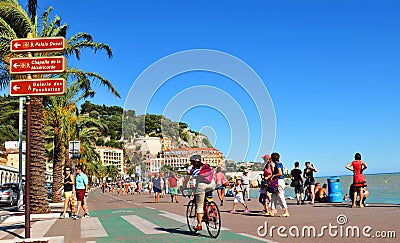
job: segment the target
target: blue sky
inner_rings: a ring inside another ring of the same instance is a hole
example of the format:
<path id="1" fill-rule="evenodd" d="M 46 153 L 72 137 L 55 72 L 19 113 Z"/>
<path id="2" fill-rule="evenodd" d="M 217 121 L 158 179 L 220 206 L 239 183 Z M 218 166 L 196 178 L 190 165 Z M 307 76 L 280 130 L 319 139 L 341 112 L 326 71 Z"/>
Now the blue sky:
<path id="1" fill-rule="evenodd" d="M 98 0 L 70 1 L 40 0 L 39 7 L 43 10 L 52 5 L 54 13 L 70 26 L 69 33 L 86 32 L 91 33 L 96 41 L 106 43 L 113 49 L 114 58 L 109 61 L 104 53 L 94 54 L 87 52 L 79 63 L 71 59 L 69 64 L 101 74 L 113 82 L 123 99 L 112 98 L 102 87 L 98 87 L 96 98 L 89 100 L 94 103 L 123 106 L 134 82 L 144 70 L 160 59 L 178 52 L 195 49 L 210 49 L 226 53 L 241 60 L 258 74 L 270 96 L 276 117 L 276 137 L 273 135 L 274 146 L 259 150 L 261 136 L 272 138 L 260 129 L 274 125 L 258 118 L 256 106 L 258 102 L 251 93 L 247 93 L 228 77 L 215 73 L 202 71 L 183 73 L 165 81 L 159 89 L 147 91 L 156 92 L 149 102 L 147 112 L 160 114 L 183 93 L 190 95 L 190 87 L 210 86 L 212 91 L 220 91 L 214 95 L 211 91 L 205 106 L 186 107 L 190 102 L 190 96 L 186 97 L 187 102 L 176 102 L 175 110 L 183 109 L 177 116 L 194 130 L 201 130 L 208 134 L 216 147 L 235 160 L 260 160 L 260 154 L 278 151 L 285 165 L 292 169 L 294 161 L 312 161 L 319 170 L 318 176 L 351 174 L 343 167 L 354 158 L 354 152 L 360 152 L 369 167 L 366 173 L 375 173 L 400 171 L 397 151 L 400 147 L 400 67 L 400 34 L 399 1 L 252 1 L 248 3 L 241 1 L 121 1 L 116 4 Z M 239 129 L 233 124 L 244 117 L 248 120 Z M 240 80 L 242 84 L 252 86 L 255 80 Z M 227 93 L 230 101 L 218 98 Z M 136 104 L 129 104 L 134 110 Z"/>

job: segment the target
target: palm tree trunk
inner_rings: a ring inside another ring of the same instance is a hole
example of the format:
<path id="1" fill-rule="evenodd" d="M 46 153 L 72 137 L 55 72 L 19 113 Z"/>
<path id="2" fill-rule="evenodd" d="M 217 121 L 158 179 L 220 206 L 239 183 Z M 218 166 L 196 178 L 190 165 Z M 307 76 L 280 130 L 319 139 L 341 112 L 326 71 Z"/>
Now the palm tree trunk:
<path id="1" fill-rule="evenodd" d="M 63 176 L 62 174 L 63 170 L 62 155 L 62 147 L 60 139 L 59 131 L 59 127 L 55 127 L 54 130 L 54 149 L 53 170 L 53 175 L 52 196 L 52 201 L 55 202 L 59 202 L 63 201 L 61 195 L 56 193 L 59 188 L 61 188 L 63 180 Z"/>
<path id="2" fill-rule="evenodd" d="M 30 209 L 31 213 L 49 213 L 50 211 L 49 203 L 47 197 L 46 177 L 45 175 L 46 171 L 45 148 L 44 120 L 43 115 L 43 98 L 39 96 L 33 96 L 31 99 L 31 110 L 32 108 L 31 117 L 31 172 L 30 191 L 30 195 L 25 195 L 30 197 Z"/>
<path id="3" fill-rule="evenodd" d="M 72 168 L 72 161 L 69 157 L 69 146 L 68 143 L 66 147 L 65 145 L 65 166 L 68 166 Z"/>

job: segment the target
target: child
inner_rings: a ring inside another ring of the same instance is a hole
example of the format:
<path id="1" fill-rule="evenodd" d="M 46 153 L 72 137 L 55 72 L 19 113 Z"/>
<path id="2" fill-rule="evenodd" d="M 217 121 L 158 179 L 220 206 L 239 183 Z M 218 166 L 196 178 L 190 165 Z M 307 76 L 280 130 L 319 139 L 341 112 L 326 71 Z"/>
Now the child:
<path id="1" fill-rule="evenodd" d="M 245 208 L 244 213 L 249 213 L 248 207 L 244 201 L 243 195 L 244 189 L 244 188 L 241 182 L 242 182 L 240 178 L 237 178 L 236 180 L 236 184 L 233 189 L 234 197 L 233 209 L 231 212 L 232 214 L 236 213 L 236 208 L 237 202 L 240 202 Z"/>

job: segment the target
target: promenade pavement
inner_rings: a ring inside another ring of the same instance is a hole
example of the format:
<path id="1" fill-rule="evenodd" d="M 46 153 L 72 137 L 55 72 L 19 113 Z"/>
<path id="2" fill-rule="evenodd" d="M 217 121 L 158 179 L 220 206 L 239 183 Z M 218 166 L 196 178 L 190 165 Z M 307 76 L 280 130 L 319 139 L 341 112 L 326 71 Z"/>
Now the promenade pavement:
<path id="1" fill-rule="evenodd" d="M 261 206 L 256 198 L 248 202 L 250 214 L 244 214 L 241 205 L 237 205 L 238 214 L 231 214 L 233 198 L 226 198 L 224 206 L 220 207 L 223 230 L 217 240 L 210 238 L 206 230 L 201 231 L 199 235 L 190 235 L 186 224 L 185 213 L 188 198 L 179 197 L 179 203 L 171 203 L 169 195 L 156 204 L 153 197 L 148 194 L 119 196 L 115 193 L 103 193 L 98 188 L 89 193 L 88 203 L 91 217 L 74 220 L 69 218 L 57 219 L 62 209 L 62 204 L 51 204 L 52 213 L 45 215 L 32 215 L 31 226 L 31 239 L 24 239 L 24 215 L 4 216 L 6 212 L 0 212 L 0 216 L 3 220 L 0 225 L 0 242 L 64 242 L 216 242 L 361 242 L 397 242 L 400 235 L 400 205 L 371 204 L 365 208 L 350 208 L 348 203 L 324 203 L 312 205 L 296 205 L 295 201 L 288 199 L 289 209 L 291 216 L 287 218 L 275 217 L 265 217 L 262 213 Z M 215 202 L 219 201 L 215 196 Z"/>

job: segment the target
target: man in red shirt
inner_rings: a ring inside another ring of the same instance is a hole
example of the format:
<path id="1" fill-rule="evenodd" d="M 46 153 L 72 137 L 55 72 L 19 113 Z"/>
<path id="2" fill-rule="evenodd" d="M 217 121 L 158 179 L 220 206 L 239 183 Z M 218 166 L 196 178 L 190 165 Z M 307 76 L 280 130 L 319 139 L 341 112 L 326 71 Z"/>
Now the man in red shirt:
<path id="1" fill-rule="evenodd" d="M 172 172 L 170 175 L 170 177 L 168 179 L 169 186 L 171 198 L 171 202 L 173 202 L 174 197 L 177 204 L 178 202 L 178 195 L 177 197 L 178 191 L 178 185 L 177 181 L 178 179 L 176 175 Z"/>

